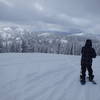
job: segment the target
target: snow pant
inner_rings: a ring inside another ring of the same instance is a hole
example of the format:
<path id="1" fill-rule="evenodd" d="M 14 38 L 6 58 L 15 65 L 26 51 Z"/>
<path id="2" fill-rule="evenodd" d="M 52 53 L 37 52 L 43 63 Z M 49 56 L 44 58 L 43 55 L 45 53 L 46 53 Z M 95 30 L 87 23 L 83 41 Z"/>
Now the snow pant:
<path id="1" fill-rule="evenodd" d="M 87 69 L 88 73 L 90 82 L 91 81 L 92 81 L 94 77 L 92 68 L 92 64 L 87 64 L 83 63 L 82 65 L 81 63 L 81 72 L 80 79 L 84 81 L 85 81 L 86 71 Z"/>

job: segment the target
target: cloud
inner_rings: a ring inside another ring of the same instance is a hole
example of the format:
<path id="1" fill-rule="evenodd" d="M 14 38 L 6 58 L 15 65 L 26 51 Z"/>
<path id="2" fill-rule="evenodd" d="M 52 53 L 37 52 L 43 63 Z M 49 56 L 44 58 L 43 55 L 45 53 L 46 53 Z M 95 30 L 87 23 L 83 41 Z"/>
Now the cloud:
<path id="1" fill-rule="evenodd" d="M 8 23 L 26 24 L 30 24 L 34 26 L 34 28 L 38 29 L 39 28 L 43 30 L 47 29 L 54 30 L 52 29 L 57 30 L 67 31 L 70 30 L 83 30 L 81 31 L 96 33 L 96 32 L 100 33 L 99 27 L 100 25 L 100 10 L 99 12 L 100 6 L 100 0 L 0 0 L 0 22 Z"/>
<path id="2" fill-rule="evenodd" d="M 37 10 L 42 11 L 44 10 L 43 6 L 38 3 L 34 3 L 34 5 L 33 5 Z"/>
<path id="3" fill-rule="evenodd" d="M 0 3 L 2 3 L 9 7 L 13 7 L 13 3 L 6 0 L 0 0 Z"/>

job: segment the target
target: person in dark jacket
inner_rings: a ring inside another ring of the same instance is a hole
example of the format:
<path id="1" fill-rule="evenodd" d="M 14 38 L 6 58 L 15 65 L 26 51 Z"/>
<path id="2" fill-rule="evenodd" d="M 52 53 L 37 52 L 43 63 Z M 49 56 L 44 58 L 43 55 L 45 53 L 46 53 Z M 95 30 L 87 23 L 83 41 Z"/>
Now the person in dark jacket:
<path id="1" fill-rule="evenodd" d="M 82 54 L 81 61 L 81 75 L 80 76 L 81 82 L 85 83 L 86 69 L 88 72 L 90 82 L 91 81 L 92 81 L 94 77 L 93 73 L 92 64 L 92 59 L 95 58 L 96 58 L 96 53 L 93 47 L 92 46 L 92 42 L 89 38 L 88 41 L 87 39 L 84 47 L 82 47 L 81 54 Z"/>

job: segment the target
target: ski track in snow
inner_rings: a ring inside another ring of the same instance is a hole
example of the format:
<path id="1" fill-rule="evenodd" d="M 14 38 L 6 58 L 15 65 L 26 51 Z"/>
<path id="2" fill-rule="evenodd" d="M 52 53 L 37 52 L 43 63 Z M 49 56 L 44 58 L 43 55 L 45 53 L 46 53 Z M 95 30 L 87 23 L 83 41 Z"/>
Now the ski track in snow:
<path id="1" fill-rule="evenodd" d="M 0 100 L 100 100 L 100 97 L 98 93 L 100 92 L 100 84 L 94 85 L 92 83 L 88 82 L 84 85 L 82 86 L 79 81 L 80 63 L 80 57 L 76 56 L 68 56 L 48 54 L 23 54 L 4 54 L 0 55 L 0 61 L 2 61 L 0 64 L 0 80 L 2 83 L 0 86 Z M 95 72 L 99 72 L 99 57 L 94 63 L 95 67 Z M 97 74 L 97 79 L 99 79 L 99 74 Z M 29 59 L 30 57 L 30 61 L 28 61 Z M 97 81 L 100 82 L 100 80 Z M 14 59 L 15 57 L 15 61 Z"/>

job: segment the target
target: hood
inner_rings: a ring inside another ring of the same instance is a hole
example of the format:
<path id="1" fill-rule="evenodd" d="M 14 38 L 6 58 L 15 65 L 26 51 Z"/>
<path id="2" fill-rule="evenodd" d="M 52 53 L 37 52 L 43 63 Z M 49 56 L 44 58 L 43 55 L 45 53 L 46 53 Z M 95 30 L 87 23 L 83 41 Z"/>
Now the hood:
<path id="1" fill-rule="evenodd" d="M 87 41 L 86 39 L 85 47 L 92 47 L 92 42 L 89 38 Z"/>

